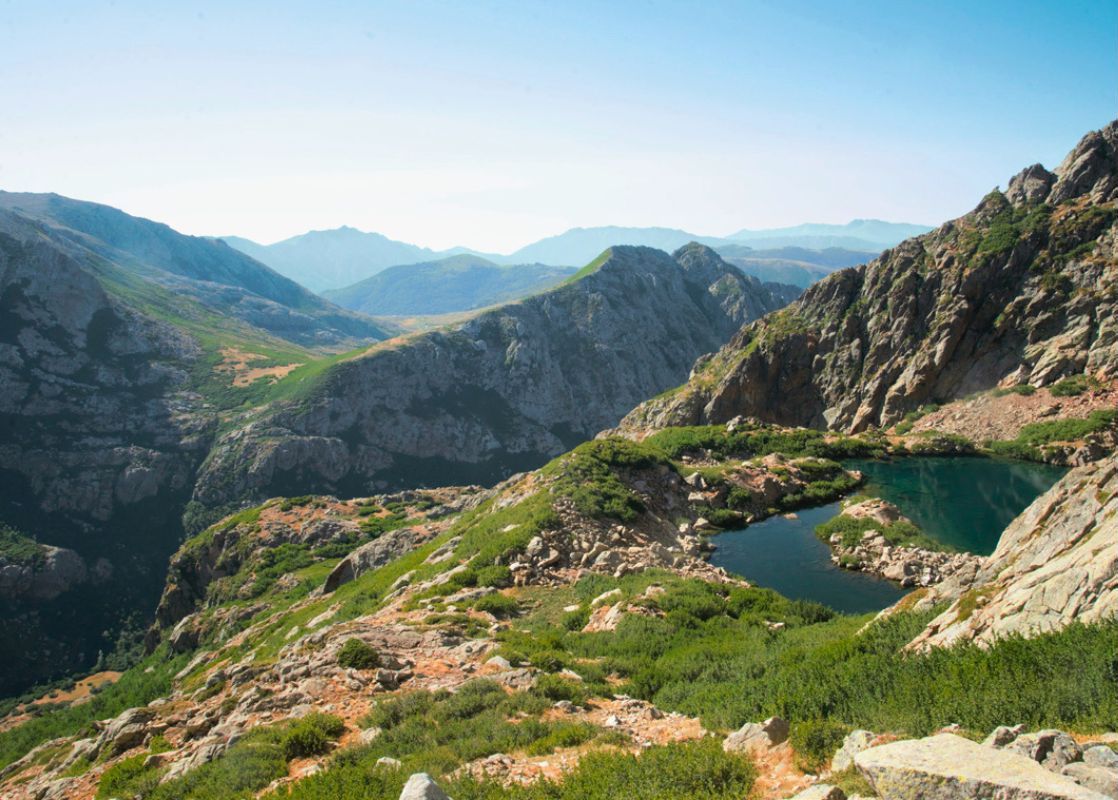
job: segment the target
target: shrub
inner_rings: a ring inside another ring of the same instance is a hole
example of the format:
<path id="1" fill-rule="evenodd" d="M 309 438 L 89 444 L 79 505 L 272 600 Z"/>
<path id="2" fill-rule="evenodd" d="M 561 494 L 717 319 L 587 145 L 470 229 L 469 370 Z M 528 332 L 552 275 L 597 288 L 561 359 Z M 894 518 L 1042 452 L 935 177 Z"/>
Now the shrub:
<path id="1" fill-rule="evenodd" d="M 287 775 L 288 768 L 280 745 L 250 735 L 230 749 L 220 758 L 191 770 L 180 778 L 161 784 L 145 797 L 154 800 L 238 800 L 252 796 L 278 778 Z"/>
<path id="2" fill-rule="evenodd" d="M 1024 396 L 1030 396 L 1036 393 L 1036 387 L 1029 384 L 1019 384 L 1004 388 L 995 388 L 992 393 L 994 397 L 1000 397 L 1012 394 Z"/>
<path id="3" fill-rule="evenodd" d="M 519 609 L 519 605 L 515 599 L 496 592 L 479 598 L 474 605 L 476 611 L 489 613 L 498 618 L 505 618 L 515 615 Z"/>
<path id="4" fill-rule="evenodd" d="M 944 550 L 950 548 L 926 535 L 913 523 L 903 520 L 884 525 L 872 519 L 857 519 L 840 513 L 828 521 L 815 526 L 815 534 L 823 541 L 829 543 L 831 537 L 836 533 L 842 535 L 842 546 L 853 547 L 860 543 L 864 531 L 875 530 L 882 535 L 891 546 L 912 546 L 932 550 Z"/>
<path id="5" fill-rule="evenodd" d="M 584 686 L 579 682 L 556 675 L 544 673 L 538 676 L 533 692 L 542 696 L 553 702 L 566 700 L 576 704 L 583 704 L 587 698 L 587 692 Z"/>
<path id="6" fill-rule="evenodd" d="M 581 605 L 577 610 L 566 612 L 561 620 L 561 625 L 565 630 L 572 631 L 579 631 L 589 623 L 590 611 L 589 606 Z"/>
<path id="7" fill-rule="evenodd" d="M 491 565 L 479 568 L 476 573 L 476 585 L 486 587 L 505 588 L 512 585 L 512 577 L 511 570 L 506 565 Z"/>
<path id="8" fill-rule="evenodd" d="M 818 719 L 798 723 L 792 726 L 790 738 L 795 754 L 795 762 L 798 768 L 805 772 L 817 774 L 828 764 L 831 758 L 851 729 L 840 722 L 830 719 Z"/>
<path id="9" fill-rule="evenodd" d="M 14 563 L 35 567 L 41 567 L 45 562 L 45 548 L 29 537 L 0 522 L 0 556 Z"/>
<path id="10" fill-rule="evenodd" d="M 143 767 L 148 754 L 142 753 L 123 760 L 108 768 L 100 778 L 96 797 L 100 800 L 111 798 L 123 798 L 144 797 L 151 793 L 158 785 L 160 774 L 158 769 Z"/>
<path id="11" fill-rule="evenodd" d="M 288 772 L 287 762 L 292 759 L 322 754 L 328 749 L 331 740 L 338 738 L 344 730 L 344 724 L 339 717 L 323 714 L 311 714 L 297 721 L 254 729 L 217 759 L 196 768 L 174 780 L 160 784 L 144 797 L 154 800 L 240 800 L 251 797 Z"/>
<path id="12" fill-rule="evenodd" d="M 1118 424 L 1118 410 L 1110 409 L 1101 409 L 1093 412 L 1086 418 L 1074 419 L 1061 419 L 1032 423 L 1023 426 L 1016 439 L 1005 441 L 991 441 L 986 443 L 986 448 L 994 454 L 1037 461 L 1043 460 L 1043 446 L 1055 442 L 1075 441 L 1114 425 Z"/>
<path id="13" fill-rule="evenodd" d="M 614 470 L 618 468 L 633 469 L 650 466 L 658 462 L 656 457 L 640 445 L 623 440 L 604 439 L 587 442 L 545 467 L 544 472 L 557 476 L 555 491 L 571 500 L 580 511 L 588 516 L 617 519 L 626 522 L 632 521 L 645 509 L 639 497 L 620 480 Z"/>
<path id="14" fill-rule="evenodd" d="M 708 506 L 704 506 L 697 509 L 698 515 L 705 518 L 714 525 L 722 529 L 737 527 L 742 524 L 742 516 L 740 512 L 726 508 L 716 508 Z"/>
<path id="15" fill-rule="evenodd" d="M 0 768 L 20 758 L 35 746 L 50 739 L 75 735 L 95 720 L 111 717 L 128 708 L 145 705 L 152 700 L 169 693 L 172 683 L 172 676 L 185 666 L 190 656 L 186 653 L 168 661 L 166 651 L 162 648 L 142 662 L 129 670 L 115 683 L 107 686 L 86 703 L 57 708 L 0 733 Z"/>
<path id="16" fill-rule="evenodd" d="M 372 669 L 380 665 L 379 655 L 374 648 L 359 638 L 349 638 L 338 651 L 337 661 L 340 666 L 359 670 Z"/>
<path id="17" fill-rule="evenodd" d="M 1059 381 L 1050 387 L 1050 391 L 1053 396 L 1060 397 L 1065 397 L 1078 396 L 1091 388 L 1088 376 L 1084 375 L 1076 375 Z"/>
<path id="18" fill-rule="evenodd" d="M 554 726 L 547 735 L 531 743 L 527 749 L 528 755 L 543 755 L 549 753 L 558 748 L 574 747 L 592 740 L 596 737 L 598 730 L 595 726 L 584 723 L 560 722 Z"/>
<path id="19" fill-rule="evenodd" d="M 376 704 L 362 720 L 362 725 L 379 727 L 385 731 L 398 725 L 407 718 L 426 714 L 433 707 L 434 697 L 429 691 L 414 691 L 391 698 L 383 700 Z"/>
<path id="20" fill-rule="evenodd" d="M 625 797 L 638 797 L 650 800 L 670 800 L 674 798 L 687 798 L 691 800 L 738 800 L 750 794 L 756 773 L 748 759 L 724 752 L 717 740 L 707 738 L 698 741 L 650 748 L 638 756 L 627 753 L 605 752 L 592 752 L 583 757 L 576 768 L 557 785 L 547 786 L 543 796 L 560 800 L 614 800 Z M 509 794 L 512 799 L 541 796 L 529 788 L 512 788 Z"/>
<path id="21" fill-rule="evenodd" d="M 457 691 L 441 701 L 434 710 L 434 716 L 441 721 L 471 718 L 485 710 L 493 708 L 500 704 L 507 696 L 501 685 L 493 680 L 485 679 L 476 679 L 463 684 Z"/>
<path id="22" fill-rule="evenodd" d="M 289 497 L 282 500 L 280 506 L 282 511 L 289 511 L 296 507 L 300 507 L 308 505 L 316 498 L 312 495 L 305 495 L 303 496 Z"/>
<path id="23" fill-rule="evenodd" d="M 280 743 L 285 757 L 288 760 L 322 754 L 328 750 L 331 741 L 339 737 L 345 730 L 344 722 L 338 716 L 323 714 L 311 714 L 295 722 L 284 732 Z"/>
<path id="24" fill-rule="evenodd" d="M 752 491 L 738 486 L 732 486 L 727 495 L 726 503 L 729 508 L 741 511 L 749 508 L 757 498 Z"/>

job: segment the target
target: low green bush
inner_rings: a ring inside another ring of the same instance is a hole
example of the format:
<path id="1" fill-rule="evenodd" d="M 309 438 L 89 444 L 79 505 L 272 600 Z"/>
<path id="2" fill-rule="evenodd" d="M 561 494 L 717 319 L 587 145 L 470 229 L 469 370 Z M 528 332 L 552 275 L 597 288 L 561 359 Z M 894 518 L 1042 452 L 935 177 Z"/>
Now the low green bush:
<path id="1" fill-rule="evenodd" d="M 59 707 L 28 720 L 22 724 L 0 732 L 0 768 L 20 758 L 38 744 L 50 739 L 76 735 L 89 729 L 94 721 L 115 716 L 127 708 L 145 705 L 155 698 L 166 695 L 171 689 L 173 675 L 183 668 L 189 659 L 189 653 L 170 659 L 164 646 L 140 663 L 124 673 L 121 679 L 93 695 L 89 702 Z"/>
<path id="2" fill-rule="evenodd" d="M 173 780 L 160 784 L 138 800 L 244 800 L 252 797 L 278 778 L 287 775 L 289 759 L 323 754 L 344 730 L 344 723 L 336 716 L 324 714 L 311 714 L 296 721 L 253 729 L 217 759 L 202 765 Z"/>
<path id="3" fill-rule="evenodd" d="M 600 730 L 594 726 L 586 723 L 559 722 L 545 736 L 531 743 L 527 749 L 528 755 L 544 755 L 557 749 L 575 747 L 595 739 Z"/>
<path id="4" fill-rule="evenodd" d="M 280 742 L 285 758 L 289 760 L 323 754 L 328 750 L 330 743 L 344 732 L 344 723 L 338 716 L 323 714 L 311 714 L 293 723 L 284 733 Z"/>
<path id="5" fill-rule="evenodd" d="M 496 592 L 479 598 L 474 604 L 474 610 L 489 613 L 498 618 L 506 618 L 516 615 L 519 610 L 519 604 L 515 599 Z"/>
<path id="6" fill-rule="evenodd" d="M 374 669 L 380 665 L 379 655 L 373 647 L 362 640 L 357 638 L 349 638 L 338 651 L 337 661 L 340 666 L 359 670 Z"/>
<path id="7" fill-rule="evenodd" d="M 1001 388 L 997 388 L 993 390 L 992 395 L 996 397 L 1000 397 L 1012 394 L 1024 396 L 1030 396 L 1036 393 L 1036 387 L 1029 384 L 1018 384 L 1009 387 Z"/>
<path id="8" fill-rule="evenodd" d="M 589 516 L 615 519 L 629 523 L 645 510 L 639 497 L 615 474 L 618 469 L 630 470 L 651 467 L 660 463 L 657 454 L 642 445 L 622 439 L 603 439 L 586 442 L 548 465 L 542 470 L 543 474 L 556 477 L 555 492 L 570 499 L 581 512 Z"/>
<path id="9" fill-rule="evenodd" d="M 552 674 L 545 674 L 538 675 L 533 692 L 553 702 L 566 700 L 579 705 L 583 704 L 587 699 L 588 693 L 583 685 L 577 681 Z"/>
<path id="10" fill-rule="evenodd" d="M 159 785 L 160 769 L 144 768 L 144 763 L 148 757 L 149 753 L 142 753 L 122 760 L 105 770 L 99 781 L 96 794 L 97 800 L 106 800 L 110 798 L 125 798 L 146 797 Z"/>
<path id="11" fill-rule="evenodd" d="M 457 800 L 495 800 L 499 797 L 509 800 L 617 800 L 621 798 L 639 798 L 645 800 L 740 800 L 750 795 L 757 772 L 748 758 L 723 752 L 718 740 L 707 738 L 696 741 L 649 748 L 639 755 L 622 752 L 590 752 L 581 759 L 578 766 L 557 783 L 543 782 L 529 787 L 511 786 L 502 790 L 495 783 L 454 786 L 453 795 Z"/>
<path id="12" fill-rule="evenodd" d="M 508 566 L 502 564 L 482 567 L 476 571 L 476 585 L 484 587 L 505 588 L 512 585 L 512 576 L 511 571 Z"/>
<path id="13" fill-rule="evenodd" d="M 1088 390 L 1089 386 L 1089 380 L 1087 375 L 1076 375 L 1061 380 L 1049 387 L 1052 395 L 1058 397 L 1066 397 L 1077 396 Z"/>
<path id="14" fill-rule="evenodd" d="M 1015 440 L 992 441 L 986 442 L 985 446 L 990 452 L 999 455 L 1037 461 L 1044 460 L 1043 446 L 1058 442 L 1068 442 L 1080 440 L 1096 432 L 1118 425 L 1118 409 L 1100 409 L 1093 412 L 1085 418 L 1061 419 L 1025 424 Z"/>
<path id="15" fill-rule="evenodd" d="M 45 548 L 33 539 L 0 522 L 0 557 L 17 564 L 35 567 L 41 567 L 45 562 Z"/>
<path id="16" fill-rule="evenodd" d="M 841 745 L 844 738 L 850 731 L 850 727 L 832 719 L 818 719 L 799 722 L 791 727 L 790 739 L 795 755 L 795 764 L 801 770 L 808 773 L 817 774 L 826 767 L 834 753 Z"/>
<path id="17" fill-rule="evenodd" d="M 930 550 L 947 550 L 951 548 L 924 534 L 915 524 L 903 519 L 886 525 L 872 519 L 864 518 L 857 519 L 840 513 L 828 521 L 815 526 L 815 534 L 823 541 L 829 543 L 832 536 L 838 534 L 842 536 L 842 546 L 853 547 L 859 544 L 865 531 L 873 530 L 881 534 L 890 545 L 897 546 L 919 547 Z"/>

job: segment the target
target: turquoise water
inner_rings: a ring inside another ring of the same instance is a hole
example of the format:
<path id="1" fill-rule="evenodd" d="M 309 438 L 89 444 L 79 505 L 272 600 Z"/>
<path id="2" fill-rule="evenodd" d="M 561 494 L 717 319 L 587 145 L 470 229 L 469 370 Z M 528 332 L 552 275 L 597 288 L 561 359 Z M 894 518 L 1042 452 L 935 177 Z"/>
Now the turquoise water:
<path id="1" fill-rule="evenodd" d="M 1038 496 L 1048 489 L 1066 472 L 1065 468 L 1009 460 L 966 457 L 914 457 L 882 461 L 844 461 L 844 468 L 862 470 L 867 480 L 865 491 L 891 502 L 933 538 L 959 550 L 988 555 L 993 551 L 1004 528 Z"/>
<path id="2" fill-rule="evenodd" d="M 711 563 L 744 577 L 753 583 L 770 588 L 789 598 L 813 600 L 845 613 L 856 614 L 879 610 L 896 602 L 906 593 L 893 583 L 861 573 L 840 569 L 831 563 L 830 550 L 814 533 L 814 527 L 838 514 L 840 504 L 836 502 L 827 505 L 798 511 L 793 519 L 777 516 L 755 523 L 740 531 L 725 532 L 713 538 L 716 548 L 711 557 Z"/>
<path id="3" fill-rule="evenodd" d="M 867 491 L 893 503 L 932 537 L 963 551 L 990 554 L 1007 524 L 1067 471 L 1062 468 L 997 459 L 953 457 L 923 457 L 878 461 L 845 461 L 846 468 L 860 470 L 867 476 Z M 844 613 L 863 613 L 886 608 L 905 594 L 897 585 L 878 578 L 837 568 L 830 560 L 830 548 L 816 537 L 814 527 L 839 513 L 839 502 L 797 512 L 794 518 L 772 517 L 738 531 L 728 531 L 715 537 L 711 562 L 760 585 L 774 589 L 789 598 L 817 601 Z"/>

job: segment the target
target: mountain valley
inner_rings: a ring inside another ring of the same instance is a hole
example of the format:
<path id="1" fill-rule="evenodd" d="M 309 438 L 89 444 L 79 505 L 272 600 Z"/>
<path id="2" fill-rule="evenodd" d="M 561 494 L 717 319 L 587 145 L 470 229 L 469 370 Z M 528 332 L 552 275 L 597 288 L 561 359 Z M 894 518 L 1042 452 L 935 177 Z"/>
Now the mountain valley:
<path id="1" fill-rule="evenodd" d="M 901 230 L 872 221 L 736 234 L 731 243 L 656 238 L 673 252 L 610 241 L 569 274 L 541 271 L 527 283 L 466 295 L 446 269 L 520 270 L 459 253 L 384 270 L 369 279 L 377 295 L 346 311 L 219 241 L 192 238 L 106 208 L 50 196 L 0 195 L 0 278 L 4 493 L 0 505 L 0 575 L 5 651 L 21 655 L 1 672 L 9 699 L 0 718 L 0 793 L 15 800 L 240 800 L 681 798 L 783 800 L 1037 798 L 1092 800 L 1118 796 L 1118 621 L 1118 121 L 1086 135 L 1054 172 L 1034 164 L 963 216 L 932 230 Z M 999 512 L 997 546 L 966 550 L 923 519 L 929 500 L 884 490 L 878 469 L 966 458 L 969 465 L 1029 466 L 1029 487 Z M 714 564 L 726 538 L 833 505 L 836 512 L 810 529 L 823 558 L 788 596 Z M 409 271 L 429 271 L 470 317 L 441 328 L 395 336 L 385 308 L 408 314 Z M 842 613 L 810 593 L 825 573 L 888 585 L 862 613 Z M 97 691 L 70 700 L 68 684 L 30 685 L 92 669 L 104 678 Z M 595 231 L 532 250 L 515 264 L 547 264 L 560 246 L 601 244 Z M 762 282 L 749 268 L 773 270 L 789 282 Z"/>

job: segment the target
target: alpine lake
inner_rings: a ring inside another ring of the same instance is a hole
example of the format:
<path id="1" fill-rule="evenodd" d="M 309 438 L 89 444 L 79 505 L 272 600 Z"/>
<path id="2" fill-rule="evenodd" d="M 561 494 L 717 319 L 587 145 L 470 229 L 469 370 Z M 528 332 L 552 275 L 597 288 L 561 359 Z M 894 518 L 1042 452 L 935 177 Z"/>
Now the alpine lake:
<path id="1" fill-rule="evenodd" d="M 893 504 L 932 538 L 953 549 L 985 555 L 992 553 L 1004 528 L 1038 496 L 1047 490 L 1067 471 L 1063 467 L 994 458 L 968 457 L 900 457 L 887 460 L 850 460 L 843 462 L 844 468 L 861 471 L 867 480 L 858 492 L 882 498 Z M 726 531 L 715 536 L 711 563 L 743 577 L 757 585 L 771 588 L 790 598 L 817 601 L 840 612 L 858 614 L 880 610 L 893 604 L 907 592 L 898 585 L 874 576 L 840 568 L 831 561 L 831 549 L 815 535 L 815 527 L 841 512 L 840 501 L 758 521 L 743 529 Z"/>

